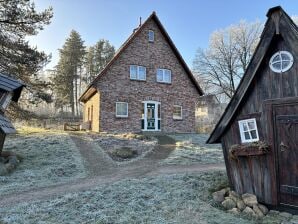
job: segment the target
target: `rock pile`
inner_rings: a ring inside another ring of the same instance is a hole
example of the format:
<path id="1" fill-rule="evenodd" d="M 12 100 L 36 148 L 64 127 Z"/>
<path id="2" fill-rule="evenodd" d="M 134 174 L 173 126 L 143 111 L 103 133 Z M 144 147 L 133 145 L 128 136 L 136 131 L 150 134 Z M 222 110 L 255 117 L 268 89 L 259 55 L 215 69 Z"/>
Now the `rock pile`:
<path id="1" fill-rule="evenodd" d="M 21 159 L 21 157 L 20 156 L 15 154 L 11 152 L 5 151 L 4 150 L 1 154 L 0 159 L 0 176 L 3 176 L 8 174 L 14 170 L 15 170 L 19 163 L 20 163 Z"/>
<path id="2" fill-rule="evenodd" d="M 268 212 L 268 211 L 267 207 L 261 204 L 259 204 L 255 195 L 247 193 L 240 195 L 234 191 L 232 191 L 228 188 L 224 188 L 223 190 L 217 191 L 212 194 L 213 198 L 213 200 L 222 205 L 227 211 L 232 213 L 235 214 L 243 214 L 247 216 L 257 218 L 261 218 L 265 216 Z"/>

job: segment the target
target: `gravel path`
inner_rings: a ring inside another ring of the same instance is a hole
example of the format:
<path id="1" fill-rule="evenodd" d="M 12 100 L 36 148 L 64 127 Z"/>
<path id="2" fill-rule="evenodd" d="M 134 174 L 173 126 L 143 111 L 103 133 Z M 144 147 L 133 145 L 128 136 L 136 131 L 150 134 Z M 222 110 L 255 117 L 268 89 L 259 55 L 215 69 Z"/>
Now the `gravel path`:
<path id="1" fill-rule="evenodd" d="M 0 207 L 7 206 L 22 202 L 29 202 L 42 199 L 46 199 L 72 192 L 84 191 L 102 184 L 110 183 L 124 179 L 139 178 L 164 174 L 171 174 L 193 172 L 198 172 L 210 170 L 225 170 L 224 164 L 218 164 L 206 165 L 198 164 L 189 166 L 183 165 L 160 165 L 159 162 L 167 157 L 175 148 L 175 140 L 167 136 L 158 136 L 158 144 L 154 150 L 143 158 L 132 163 L 122 166 L 118 166 L 111 162 L 109 157 L 106 156 L 99 147 L 87 139 L 74 135 L 70 137 L 80 149 L 82 155 L 86 161 L 86 167 L 90 172 L 90 176 L 87 178 L 79 179 L 67 183 L 49 187 L 32 189 L 22 192 L 8 195 L 0 200 Z"/>

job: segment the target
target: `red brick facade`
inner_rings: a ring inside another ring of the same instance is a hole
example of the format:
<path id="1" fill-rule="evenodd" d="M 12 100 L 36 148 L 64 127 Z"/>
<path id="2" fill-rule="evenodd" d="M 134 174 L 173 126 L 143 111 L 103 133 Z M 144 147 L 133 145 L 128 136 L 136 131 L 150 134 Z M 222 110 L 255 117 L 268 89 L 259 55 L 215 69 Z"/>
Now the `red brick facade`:
<path id="1" fill-rule="evenodd" d="M 156 101 L 161 103 L 161 112 L 160 131 L 165 132 L 195 132 L 195 104 L 197 99 L 201 93 L 199 88 L 190 77 L 185 68 L 177 57 L 164 34 L 154 19 L 149 18 L 140 29 L 141 29 L 121 52 L 108 69 L 95 81 L 93 85 L 100 93 L 100 121 L 100 131 L 114 132 L 138 132 L 142 131 L 141 120 L 142 122 L 142 114 L 144 110 L 142 103 L 144 101 Z M 130 65 L 138 65 L 146 67 L 146 81 L 130 80 Z M 167 69 L 171 70 L 171 84 L 157 82 L 157 68 Z M 120 118 L 116 117 L 116 102 L 128 102 L 128 118 Z M 182 106 L 182 120 L 173 120 L 173 109 L 174 105 Z M 154 31 L 154 42 L 148 42 L 148 30 Z"/>

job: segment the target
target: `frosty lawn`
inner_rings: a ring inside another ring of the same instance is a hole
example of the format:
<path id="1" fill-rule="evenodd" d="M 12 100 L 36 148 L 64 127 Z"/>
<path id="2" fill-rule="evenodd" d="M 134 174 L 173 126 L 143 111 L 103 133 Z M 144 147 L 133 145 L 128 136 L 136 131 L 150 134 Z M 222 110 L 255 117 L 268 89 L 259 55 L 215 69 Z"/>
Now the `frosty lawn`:
<path id="1" fill-rule="evenodd" d="M 204 144 L 209 136 L 205 134 L 174 134 L 176 135 L 169 135 L 176 140 L 176 149 L 171 153 L 167 159 L 162 162 L 164 164 L 191 165 L 189 164 L 199 163 L 203 164 L 222 163 L 224 162 L 223 157 L 223 153 L 220 145 L 215 144 L 211 145 Z"/>
<path id="2" fill-rule="evenodd" d="M 79 151 L 78 150 L 70 138 L 67 134 L 44 131 L 37 130 L 38 134 L 31 130 L 21 130 L 20 134 L 6 138 L 4 149 L 18 153 L 24 158 L 23 160 L 14 172 L 7 176 L 0 176 L 0 195 L 2 195 L 18 191 L 24 191 L 28 189 L 57 184 L 79 178 L 85 177 L 86 175 Z"/>
<path id="3" fill-rule="evenodd" d="M 46 201 L 40 201 L 30 204 L 24 203 L 8 208 L 0 208 L 0 213 L 3 221 L 10 223 L 113 223 L 156 223 L 160 224 L 165 223 L 254 223 L 250 221 L 236 217 L 210 205 L 209 189 L 226 183 L 226 177 L 224 172 L 205 173 L 161 176 L 148 178 L 120 181 L 113 184 L 104 185 L 88 191 L 76 193 L 72 193 Z"/>

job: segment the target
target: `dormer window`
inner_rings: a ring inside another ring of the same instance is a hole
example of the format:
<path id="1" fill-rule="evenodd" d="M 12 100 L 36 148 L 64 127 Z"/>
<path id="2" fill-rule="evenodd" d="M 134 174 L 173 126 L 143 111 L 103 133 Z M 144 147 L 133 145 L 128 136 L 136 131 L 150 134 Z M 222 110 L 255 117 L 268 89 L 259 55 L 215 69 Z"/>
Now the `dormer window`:
<path id="1" fill-rule="evenodd" d="M 133 80 L 144 80 L 142 81 L 146 80 L 146 67 L 142 66 L 134 65 L 130 65 L 130 79 Z"/>
<path id="2" fill-rule="evenodd" d="M 287 71 L 292 67 L 293 63 L 293 57 L 291 53 L 287 51 L 277 51 L 271 58 L 269 64 L 270 67 L 273 72 L 280 73 Z"/>
<path id="3" fill-rule="evenodd" d="M 148 36 L 149 42 L 154 42 L 154 31 L 150 30 L 149 29 Z"/>

